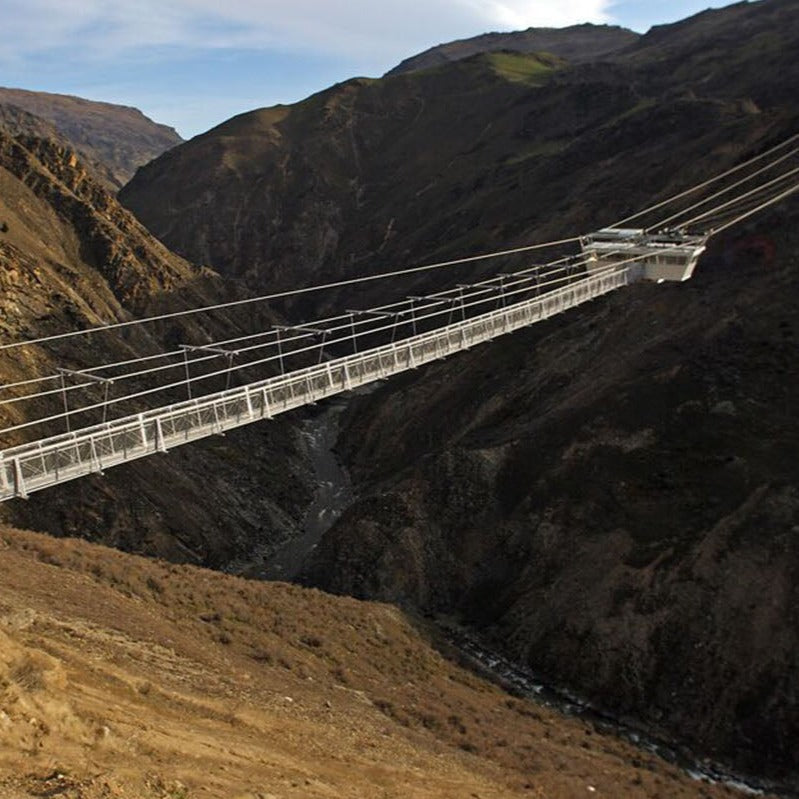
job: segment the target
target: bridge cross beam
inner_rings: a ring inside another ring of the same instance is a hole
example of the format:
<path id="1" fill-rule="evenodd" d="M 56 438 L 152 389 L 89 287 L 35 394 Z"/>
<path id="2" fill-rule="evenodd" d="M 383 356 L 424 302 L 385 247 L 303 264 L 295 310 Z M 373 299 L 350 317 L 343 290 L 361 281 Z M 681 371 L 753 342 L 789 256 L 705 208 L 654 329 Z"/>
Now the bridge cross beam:
<path id="1" fill-rule="evenodd" d="M 277 341 L 280 365 L 281 365 L 281 374 L 285 374 L 283 363 L 282 341 L 280 337 L 281 332 L 294 331 L 299 331 L 310 336 L 321 337 L 319 356 L 317 364 L 322 362 L 324 355 L 324 349 L 327 337 L 331 331 L 324 328 L 316 328 L 301 324 L 292 326 L 284 325 L 274 325 L 277 335 Z"/>
<path id="2" fill-rule="evenodd" d="M 241 352 L 237 350 L 230 350 L 212 345 L 186 345 L 184 344 L 179 346 L 183 352 L 187 391 L 188 399 L 192 399 L 191 383 L 193 382 L 190 371 L 190 361 L 188 355 L 191 352 L 208 352 L 212 354 L 226 358 L 228 364 L 228 368 L 226 382 L 226 389 L 230 388 L 234 360 Z"/>
<path id="3" fill-rule="evenodd" d="M 103 423 L 107 422 L 107 415 L 109 394 L 110 388 L 114 383 L 114 379 L 104 377 L 85 371 L 60 368 L 57 371 L 59 375 L 64 408 L 64 415 L 66 430 L 67 433 L 71 432 L 70 421 L 70 416 L 74 412 L 70 411 L 67 393 L 66 377 L 76 377 L 104 385 L 103 414 Z"/>
<path id="4" fill-rule="evenodd" d="M 391 343 L 394 342 L 400 314 L 401 316 L 405 312 L 389 311 L 381 309 L 348 309 L 344 312 L 350 316 L 351 320 L 357 315 L 374 317 L 378 319 L 394 319 L 394 324 L 392 330 Z"/>

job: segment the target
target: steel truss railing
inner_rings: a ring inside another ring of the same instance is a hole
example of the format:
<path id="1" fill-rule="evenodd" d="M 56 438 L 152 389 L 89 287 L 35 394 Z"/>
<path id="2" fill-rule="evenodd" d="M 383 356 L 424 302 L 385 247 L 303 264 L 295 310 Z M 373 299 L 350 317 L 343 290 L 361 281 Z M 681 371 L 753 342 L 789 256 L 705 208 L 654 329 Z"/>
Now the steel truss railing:
<path id="1" fill-rule="evenodd" d="M 590 276 L 529 299 L 421 334 L 271 378 L 148 411 L 0 451 L 0 502 L 15 497 L 27 498 L 33 492 L 159 452 L 264 419 L 364 385 L 415 368 L 543 320 L 640 279 L 640 266 L 633 265 Z"/>

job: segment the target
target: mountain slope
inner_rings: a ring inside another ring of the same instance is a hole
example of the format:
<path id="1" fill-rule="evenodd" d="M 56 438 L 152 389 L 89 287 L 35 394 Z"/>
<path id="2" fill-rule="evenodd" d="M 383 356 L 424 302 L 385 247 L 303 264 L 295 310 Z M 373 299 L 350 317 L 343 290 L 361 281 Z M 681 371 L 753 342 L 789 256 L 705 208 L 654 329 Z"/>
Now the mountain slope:
<path id="1" fill-rule="evenodd" d="M 153 233 L 182 255 L 256 287 L 287 286 L 384 270 L 395 266 L 583 232 L 623 216 L 649 203 L 655 194 L 669 194 L 734 162 L 748 151 L 791 131 L 797 111 L 791 93 L 798 69 L 791 56 L 797 40 L 795 4 L 769 0 L 745 8 L 753 18 L 741 25 L 739 7 L 711 13 L 712 29 L 727 36 L 740 29 L 740 37 L 715 51 L 714 72 L 708 77 L 704 33 L 695 49 L 693 30 L 673 33 L 674 40 L 686 40 L 687 51 L 675 50 L 679 70 L 652 44 L 612 64 L 567 66 L 532 55 L 515 55 L 510 69 L 503 54 L 482 54 L 431 70 L 398 75 L 378 81 L 356 80 L 339 85 L 294 106 L 259 110 L 238 117 L 173 150 L 141 169 L 119 196 Z M 769 34 L 771 43 L 766 58 L 760 46 Z M 420 287 L 396 284 L 399 293 Z M 518 80 L 526 65 L 531 81 Z"/>
<path id="2" fill-rule="evenodd" d="M 170 252 L 94 180 L 73 151 L 52 140 L 21 134 L 16 137 L 0 129 L 0 332 L 5 343 L 81 329 L 156 312 L 177 310 L 231 298 L 231 293 L 210 270 L 197 268 Z M 13 501 L 0 506 L 2 518 L 58 535 L 81 534 L 139 552 L 204 563 L 222 564 L 261 545 L 275 545 L 301 525 L 304 507 L 312 493 L 305 470 L 306 447 L 297 428 L 290 421 L 212 441 L 165 458 L 153 458 L 45 492 L 31 502 Z M 250 312 L 247 320 L 228 315 L 209 317 L 200 324 L 188 319 L 126 330 L 122 334 L 99 334 L 0 352 L 0 375 L 3 385 L 55 373 L 57 368 L 80 369 L 162 352 L 171 341 L 193 342 L 242 332 L 243 323 L 259 324 L 260 313 Z M 35 391 L 49 392 L 38 399 L 2 405 L 0 413 L 2 428 L 64 411 L 57 382 L 2 391 L 3 400 Z M 2 445 L 64 432 L 63 421 L 5 435 Z M 70 395 L 72 409 L 78 401 L 102 402 L 102 389 L 89 388 Z M 98 410 L 92 415 L 72 415 L 72 425 L 100 423 L 103 415 Z M 131 401 L 123 409 L 135 414 L 144 407 Z M 148 389 L 146 380 L 132 385 Z"/>
<path id="3" fill-rule="evenodd" d="M 578 799 L 590 792 L 627 797 L 729 797 L 729 790 L 700 784 L 672 767 L 579 721 L 564 719 L 527 700 L 514 698 L 444 659 L 409 619 L 393 608 L 331 597 L 286 585 L 251 582 L 194 568 L 157 563 L 75 541 L 61 541 L 5 528 L 0 531 L 0 797 L 67 796 L 81 798 L 267 797 L 304 799 L 381 797 L 427 799 L 478 795 L 498 799 L 533 796 Z"/>
<path id="4" fill-rule="evenodd" d="M 121 199 L 162 241 L 192 261 L 210 264 L 225 276 L 244 278 L 252 288 L 285 287 L 365 274 L 430 260 L 496 249 L 500 245 L 564 237 L 613 220 L 650 201 L 653 186 L 666 193 L 685 186 L 692 177 L 731 163 L 755 141 L 787 127 L 777 109 L 761 114 L 744 103 L 697 96 L 650 95 L 625 68 L 542 70 L 540 56 L 521 56 L 538 86 L 519 80 L 519 60 L 511 66 L 489 53 L 436 70 L 395 77 L 377 82 L 351 81 L 290 108 L 265 109 L 238 117 L 147 165 L 120 194 Z M 693 174 L 679 168 L 688 159 L 697 165 Z M 414 285 L 395 283 L 392 290 L 410 292 Z M 647 182 L 630 180 L 630 174 L 646 174 Z M 664 127 L 663 118 L 680 121 Z"/>
<path id="5" fill-rule="evenodd" d="M 153 122 L 137 109 L 107 103 L 91 101 L 71 96 L 0 87 L 0 103 L 16 106 L 52 124 L 59 134 L 102 178 L 107 188 L 115 190 L 124 185 L 133 175 L 136 169 L 182 141 L 179 135 L 171 128 Z"/>
<path id="6" fill-rule="evenodd" d="M 633 44 L 639 39 L 639 34 L 619 26 L 596 25 L 586 23 L 563 28 L 531 28 L 525 31 L 506 33 L 492 33 L 439 45 L 407 59 L 388 72 L 387 76 L 428 69 L 483 53 L 502 51 L 525 53 L 550 53 L 573 63 L 585 63 L 604 59 Z"/>
<path id="7" fill-rule="evenodd" d="M 795 357 L 799 315 L 797 240 L 797 202 L 718 244 L 689 285 L 640 285 L 581 310 L 388 385 L 354 404 L 340 444 L 361 496 L 316 549 L 304 581 L 328 590 L 446 613 L 457 612 L 496 647 L 557 684 L 567 684 L 614 714 L 640 719 L 655 730 L 750 773 L 778 778 L 796 790 L 799 734 L 799 619 L 797 613 L 799 442 L 799 375 Z"/>
<path id="8" fill-rule="evenodd" d="M 794 88 L 799 78 L 799 66 L 790 57 L 797 35 L 797 13 L 795 4 L 789 0 L 759 0 L 755 2 L 739 2 L 719 11 L 706 11 L 675 24 L 654 27 L 632 47 L 620 54 L 618 61 L 640 68 L 645 78 L 662 87 L 675 84 L 687 90 L 724 98 L 750 99 L 761 108 L 792 104 Z"/>

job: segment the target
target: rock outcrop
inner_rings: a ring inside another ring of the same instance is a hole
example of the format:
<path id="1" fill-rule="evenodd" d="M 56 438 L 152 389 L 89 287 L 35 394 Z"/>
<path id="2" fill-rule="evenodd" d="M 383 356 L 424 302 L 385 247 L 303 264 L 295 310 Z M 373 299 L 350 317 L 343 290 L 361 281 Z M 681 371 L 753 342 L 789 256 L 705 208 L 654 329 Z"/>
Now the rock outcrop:
<path id="1" fill-rule="evenodd" d="M 0 87 L 0 104 L 15 106 L 49 123 L 109 190 L 116 191 L 130 179 L 138 168 L 183 141 L 173 128 L 153 122 L 137 109 L 70 96 Z"/>

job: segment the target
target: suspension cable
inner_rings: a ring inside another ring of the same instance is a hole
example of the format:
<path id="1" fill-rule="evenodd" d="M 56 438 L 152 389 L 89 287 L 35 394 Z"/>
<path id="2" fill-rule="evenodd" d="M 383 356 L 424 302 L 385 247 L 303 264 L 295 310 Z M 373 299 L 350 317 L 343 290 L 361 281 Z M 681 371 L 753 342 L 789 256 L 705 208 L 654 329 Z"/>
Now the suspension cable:
<path id="1" fill-rule="evenodd" d="M 741 186 L 799 153 L 799 148 L 796 148 L 781 156 L 772 162 L 741 179 L 678 212 L 662 219 L 656 223 L 646 228 L 647 233 L 648 231 L 660 229 L 679 218 L 686 213 L 696 209 L 720 197 Z"/>
<path id="2" fill-rule="evenodd" d="M 98 332 L 233 307 L 333 288 L 510 255 L 578 242 L 579 236 L 565 239 L 383 273 L 275 293 L 267 295 L 111 324 L 8 344 L 0 345 L 0 350 L 4 350 Z M 758 197 L 763 191 L 784 181 L 799 172 L 797 167 L 728 201 L 713 207 L 680 224 L 685 226 L 721 215 L 725 216 Z M 798 133 L 766 151 L 706 181 L 616 223 L 610 227 L 618 227 L 636 218 L 706 187 L 759 161 L 782 149 L 799 138 Z M 216 347 L 271 337 L 277 339 L 237 349 L 237 353 L 249 352 L 292 343 L 314 336 L 311 332 L 281 339 L 277 329 L 270 330 L 213 343 Z M 671 222 L 739 187 L 795 155 L 799 148 L 795 148 L 755 172 L 706 198 L 662 220 L 658 226 Z M 356 327 L 365 327 L 375 321 L 368 319 L 354 320 L 350 313 L 295 326 L 298 331 L 307 326 L 349 320 L 347 324 L 327 329 L 330 333 L 351 328 L 353 342 L 363 335 L 370 335 L 388 328 L 364 330 L 356 334 Z M 181 349 L 88 368 L 80 371 L 90 374 L 110 369 L 183 355 L 185 350 Z M 160 391 L 164 391 L 231 371 L 227 369 L 121 397 L 104 404 L 113 404 Z M 70 386 L 29 394 L 0 401 L 0 406 L 36 398 L 80 390 L 95 384 L 93 381 Z M 769 199 L 712 231 L 717 233 L 794 193 L 799 186 L 795 186 Z M 444 290 L 419 300 L 427 303 L 418 310 L 431 307 L 431 299 L 461 292 L 461 303 L 458 307 L 469 307 L 487 300 L 464 304 L 463 299 L 470 299 L 489 290 L 464 295 L 462 287 Z M 126 380 L 175 369 L 184 366 L 179 362 L 113 376 L 114 381 Z M 59 374 L 0 386 L 1 390 L 59 379 Z M 568 257 L 511 274 L 519 275 L 532 271 L 541 270 L 572 259 Z M 274 357 L 244 363 L 234 367 L 236 371 L 273 360 Z M 385 310 L 403 305 L 407 299 L 364 311 Z M 218 358 L 218 353 L 193 359 L 190 363 L 198 364 Z M 494 284 L 505 276 L 472 284 L 470 288 Z M 315 346 L 287 351 L 286 356 L 317 349 Z M 100 406 L 92 405 L 71 411 L 70 415 L 87 411 Z M 417 317 L 417 322 L 447 312 L 447 310 Z M 351 339 L 347 336 L 325 342 L 327 346 Z M 34 424 L 61 417 L 50 417 L 29 423 Z M 0 432 L 9 432 L 28 425 L 19 425 Z M 506 297 L 529 289 L 529 287 L 508 293 Z M 550 281 L 540 285 L 546 286 L 559 281 Z M 629 259 L 634 262 L 645 256 Z"/>
<path id="3" fill-rule="evenodd" d="M 717 234 L 753 215 L 799 191 L 799 182 L 789 189 L 776 196 L 730 221 L 720 227 L 713 230 L 713 234 Z"/>
<path id="4" fill-rule="evenodd" d="M 29 394 L 0 401 L 0 407 L 49 396 L 62 395 L 85 388 L 96 386 L 94 381 L 87 382 Z M 130 379 L 156 373 L 185 367 L 184 361 L 120 375 L 113 377 L 114 382 L 120 382 Z M 281 339 L 280 342 L 272 341 L 238 349 L 236 353 L 255 351 L 275 346 L 279 343 L 284 345 L 312 337 L 314 334 L 309 332 Z M 327 328 L 327 332 L 334 332 L 355 327 L 362 327 L 373 323 L 372 319 L 365 318 L 356 322 L 350 321 L 345 324 Z M 517 272 L 510 275 L 521 275 L 563 262 L 565 258 L 545 265 L 539 265 Z M 349 313 L 340 316 L 305 324 L 297 329 L 313 324 L 318 325 L 333 321 L 349 319 Z M 189 362 L 193 365 L 217 359 L 220 353 L 198 357 Z M 422 302 L 428 302 L 444 295 L 459 291 L 456 287 L 423 298 Z M 395 307 L 408 301 L 402 301 L 374 309 L 367 309 L 366 313 L 388 307 Z M 237 341 L 264 336 L 263 332 L 254 336 L 242 337 Z M 70 414 L 79 413 L 82 409 L 74 409 Z M 485 285 L 490 281 L 485 281 L 474 286 Z M 122 401 L 127 397 L 123 396 L 114 401 Z M 288 355 L 297 351 L 293 350 L 284 354 Z M 334 340 L 326 343 L 332 344 L 339 340 Z M 425 304 L 421 310 L 429 306 Z M 268 331 L 274 335 L 276 331 Z M 242 364 L 240 369 L 248 364 Z M 374 331 L 364 331 L 368 333 Z"/>
<path id="5" fill-rule="evenodd" d="M 750 197 L 758 194 L 762 191 L 776 184 L 780 183 L 799 172 L 799 167 L 797 167 L 741 195 L 687 220 L 681 221 L 680 224 L 687 227 L 707 217 L 711 217 L 723 209 L 733 206 Z"/>
<path id="6" fill-rule="evenodd" d="M 0 400 L 0 407 L 20 402 L 88 388 L 96 385 L 92 380 L 65 387 L 34 392 L 19 396 Z M 183 356 L 184 350 L 180 349 L 169 352 L 116 363 L 103 365 L 80 370 L 88 374 L 93 374 L 106 369 L 167 357 Z M 119 381 L 184 367 L 184 361 L 177 362 L 121 375 L 114 375 L 113 380 Z M 276 328 L 230 339 L 210 342 L 202 346 L 222 347 L 227 345 L 276 335 Z M 350 314 L 339 315 L 303 323 L 297 327 L 319 326 L 333 322 L 349 319 Z M 571 259 L 567 257 L 543 264 L 537 264 L 517 273 L 542 270 Z M 370 311 L 384 311 L 404 304 L 404 300 L 366 309 Z M 281 339 L 281 344 L 309 337 L 313 334 L 308 333 Z M 436 297 L 458 292 L 459 288 L 443 290 L 427 296 Z M 200 363 L 220 357 L 216 354 L 193 359 L 190 363 Z M 59 374 L 24 382 L 31 384 L 41 381 L 60 378 Z M 258 346 L 244 349 L 256 349 L 267 346 L 275 346 L 277 342 L 271 341 Z M 368 320 L 362 320 L 354 323 L 358 326 L 368 324 Z"/>
<path id="7" fill-rule="evenodd" d="M 790 137 L 779 144 L 760 154 L 705 181 L 695 185 L 666 199 L 644 209 L 615 223 L 608 227 L 617 228 L 646 214 L 659 209 L 676 201 L 692 194 L 748 167 L 780 150 L 784 147 L 799 139 L 799 133 Z"/>
<path id="8" fill-rule="evenodd" d="M 226 368 L 203 375 L 193 377 L 109 400 L 105 403 L 97 403 L 73 410 L 68 414 L 72 416 L 154 394 L 181 388 L 219 376 L 228 374 L 230 369 Z M 528 285 L 505 294 L 506 297 L 569 281 L 572 285 L 588 278 L 578 275 L 567 276 L 533 286 Z M 57 414 L 8 427 L 0 431 L 0 435 L 64 419 L 67 414 L 63 413 Z M 650 255 L 642 254 L 612 264 L 596 272 L 592 276 L 615 270 L 628 263 L 639 261 Z M 236 372 L 275 361 L 283 356 L 273 355 L 268 357 L 245 363 L 234 368 Z M 450 313 L 450 308 L 441 310 L 415 317 L 417 322 L 423 321 Z M 361 333 L 358 337 L 391 330 L 394 325 L 386 325 Z M 296 355 L 316 350 L 318 345 L 302 348 L 286 353 L 285 358 L 289 355 Z M 345 343 L 352 340 L 352 336 L 343 336 L 326 344 Z M 457 307 L 467 308 L 486 303 L 486 298 Z"/>
<path id="9" fill-rule="evenodd" d="M 90 328 L 0 345 L 0 351 L 36 344 L 76 337 L 104 331 L 125 328 L 133 326 L 231 308 L 278 299 L 282 299 L 325 290 L 380 280 L 459 265 L 568 244 L 579 241 L 578 236 L 565 239 L 520 247 L 397 270 L 342 280 L 295 289 L 276 292 L 270 294 L 147 317 L 139 319 L 100 325 Z"/>

